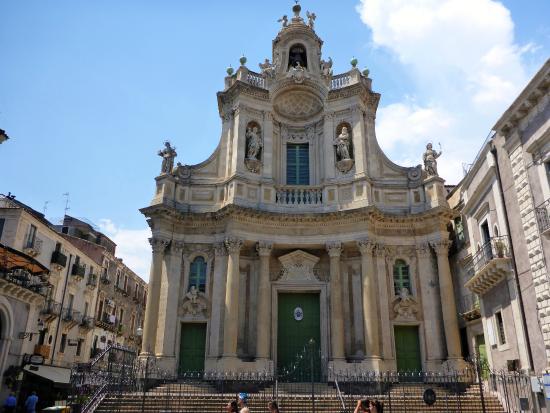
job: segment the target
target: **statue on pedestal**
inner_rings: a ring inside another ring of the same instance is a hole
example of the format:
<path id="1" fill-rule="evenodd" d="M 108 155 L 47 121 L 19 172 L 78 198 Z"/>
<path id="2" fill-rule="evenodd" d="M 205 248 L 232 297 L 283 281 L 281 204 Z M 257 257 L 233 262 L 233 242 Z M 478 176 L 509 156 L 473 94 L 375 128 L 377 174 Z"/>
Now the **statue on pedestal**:
<path id="1" fill-rule="evenodd" d="M 259 64 L 262 74 L 263 74 L 267 77 L 273 77 L 275 73 L 275 65 L 270 62 L 269 59 L 266 58 L 264 62 Z"/>
<path id="2" fill-rule="evenodd" d="M 321 74 L 324 76 L 332 76 L 333 70 L 332 72 L 332 68 L 333 62 L 330 56 L 328 61 L 322 60 L 321 59 L 320 64 Z"/>
<path id="3" fill-rule="evenodd" d="M 278 21 L 280 23 L 282 23 L 282 28 L 286 28 L 288 25 L 288 19 L 287 15 L 283 15 Z"/>
<path id="4" fill-rule="evenodd" d="M 343 126 L 340 134 L 336 140 L 336 149 L 339 160 L 345 160 L 350 159 L 350 152 L 349 147 L 350 149 L 349 135 L 347 127 Z"/>
<path id="5" fill-rule="evenodd" d="M 259 158 L 259 153 L 263 145 L 260 134 L 257 127 L 253 126 L 248 128 L 246 133 L 247 143 L 248 143 L 247 148 L 247 159 L 251 159 L 258 160 Z"/>
<path id="6" fill-rule="evenodd" d="M 162 163 L 161 170 L 161 174 L 167 174 L 172 173 L 173 168 L 174 164 L 174 160 L 177 155 L 174 147 L 172 147 L 169 141 L 165 141 L 165 149 L 159 150 L 158 155 L 163 158 Z"/>
<path id="7" fill-rule="evenodd" d="M 308 26 L 312 29 L 314 29 L 314 22 L 316 18 L 316 17 L 315 13 L 311 13 L 308 11 L 306 11 L 306 15 L 308 19 Z"/>
<path id="8" fill-rule="evenodd" d="M 437 163 L 436 159 L 442 154 L 442 151 L 438 152 L 432 149 L 433 148 L 432 143 L 428 143 L 426 147 L 426 151 L 423 155 L 424 168 L 428 176 L 429 177 L 434 176 L 438 176 L 437 167 Z"/>

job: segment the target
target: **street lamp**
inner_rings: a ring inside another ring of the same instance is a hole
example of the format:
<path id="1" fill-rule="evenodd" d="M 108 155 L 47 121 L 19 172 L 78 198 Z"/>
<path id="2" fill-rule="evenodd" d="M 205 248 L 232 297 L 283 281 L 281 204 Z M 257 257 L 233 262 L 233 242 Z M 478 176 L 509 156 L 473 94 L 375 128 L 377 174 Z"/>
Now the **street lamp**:
<path id="1" fill-rule="evenodd" d="M 9 139 L 9 137 L 4 130 L 0 129 L 0 144 L 1 144 L 7 140 Z"/>

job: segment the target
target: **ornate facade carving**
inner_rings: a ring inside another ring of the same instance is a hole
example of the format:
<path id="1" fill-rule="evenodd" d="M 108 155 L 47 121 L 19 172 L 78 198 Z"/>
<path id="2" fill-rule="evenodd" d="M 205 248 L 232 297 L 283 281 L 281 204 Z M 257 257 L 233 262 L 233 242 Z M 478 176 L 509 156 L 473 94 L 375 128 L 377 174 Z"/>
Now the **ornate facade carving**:
<path id="1" fill-rule="evenodd" d="M 149 242 L 152 247 L 153 254 L 154 253 L 164 253 L 166 249 L 166 247 L 170 244 L 170 240 L 163 238 L 154 236 L 150 238 L 149 237 Z"/>
<path id="2" fill-rule="evenodd" d="M 326 244 L 326 249 L 330 257 L 340 257 L 340 256 L 342 252 L 342 246 L 340 242 L 330 242 Z"/>
<path id="3" fill-rule="evenodd" d="M 376 244 L 372 241 L 367 239 L 365 239 L 357 241 L 357 246 L 359 250 L 362 255 L 372 255 L 376 248 Z"/>
<path id="4" fill-rule="evenodd" d="M 394 318 L 397 320 L 408 321 L 412 321 L 417 320 L 420 311 L 420 307 L 417 301 L 409 292 L 407 288 L 402 288 L 400 291 L 398 296 L 394 299 L 393 304 Z"/>
<path id="5" fill-rule="evenodd" d="M 262 256 L 270 256 L 273 245 L 272 243 L 264 241 L 261 241 L 257 243 L 256 249 L 259 255 Z"/>
<path id="6" fill-rule="evenodd" d="M 233 237 L 229 237 L 224 241 L 227 250 L 230 255 L 237 254 L 239 254 L 243 244 L 243 240 Z"/>
<path id="7" fill-rule="evenodd" d="M 199 291 L 195 286 L 196 285 L 191 285 L 190 289 L 184 296 L 180 306 L 179 316 L 204 317 L 208 316 L 209 302 L 205 294 Z"/>
<path id="8" fill-rule="evenodd" d="M 314 267 L 318 263 L 319 259 L 318 257 L 300 250 L 297 250 L 278 258 L 282 266 L 280 274 L 279 281 L 318 281 L 314 271 Z"/>
<path id="9" fill-rule="evenodd" d="M 442 240 L 431 242 L 430 243 L 430 244 L 438 256 L 439 255 L 443 255 L 447 256 L 450 247 L 452 243 L 452 241 L 448 240 L 444 239 L 446 240 Z"/>

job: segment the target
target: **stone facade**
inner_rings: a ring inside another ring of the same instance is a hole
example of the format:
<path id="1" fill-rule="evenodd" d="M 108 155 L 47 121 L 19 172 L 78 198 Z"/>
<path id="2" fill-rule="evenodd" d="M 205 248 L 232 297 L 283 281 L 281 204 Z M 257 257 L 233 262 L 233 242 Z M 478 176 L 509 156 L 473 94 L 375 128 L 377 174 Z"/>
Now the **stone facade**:
<path id="1" fill-rule="evenodd" d="M 280 368 L 287 327 L 282 323 L 280 303 L 293 294 L 314 294 L 320 304 L 315 308 L 321 358 L 326 361 L 326 369 L 344 370 L 359 365 L 369 369 L 405 369 L 407 362 L 426 370 L 437 370 L 443 365 L 462 366 L 458 321 L 448 254 L 449 245 L 448 222 L 456 215 L 447 203 L 444 182 L 435 172 L 429 176 L 419 167 L 401 167 L 391 162 L 382 152 L 375 136 L 375 117 L 380 95 L 371 90 L 371 79 L 356 68 L 339 75 L 332 75 L 331 62 L 320 59 L 322 42 L 311 26 L 301 18 L 299 5 L 294 7 L 294 17 L 282 27 L 273 42 L 272 59 L 261 64 L 262 74 L 247 69 L 245 57 L 235 74 L 229 69 L 224 90 L 217 94 L 222 127 L 220 143 L 209 159 L 197 165 L 174 164 L 175 150 L 169 143 L 159 154 L 164 159 L 151 205 L 142 209 L 152 230 L 152 263 L 143 338 L 142 356 L 154 356 L 168 370 L 196 368 L 209 370 L 248 371 Z M 198 364 L 189 367 L 187 333 L 201 325 L 205 332 L 204 345 L 198 345 Z M 418 353 L 405 358 L 402 347 L 406 331 Z M 297 305 L 292 322 L 298 323 L 308 315 Z M 434 170 L 438 152 L 429 154 Z"/>

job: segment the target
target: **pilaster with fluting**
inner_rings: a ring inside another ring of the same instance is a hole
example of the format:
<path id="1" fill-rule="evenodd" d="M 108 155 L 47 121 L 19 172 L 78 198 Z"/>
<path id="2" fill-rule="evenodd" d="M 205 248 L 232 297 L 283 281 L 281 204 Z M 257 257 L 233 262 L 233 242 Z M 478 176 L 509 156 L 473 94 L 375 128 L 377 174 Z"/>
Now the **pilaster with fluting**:
<path id="1" fill-rule="evenodd" d="M 155 354 L 155 350 L 159 303 L 160 286 L 161 282 L 163 261 L 165 250 L 170 240 L 159 237 L 153 237 L 149 239 L 152 248 L 152 258 L 148 289 L 145 316 L 143 330 L 142 349 L 141 353 L 147 355 Z"/>
<path id="2" fill-rule="evenodd" d="M 379 294 L 377 290 L 376 275 L 374 265 L 373 254 L 376 244 L 368 240 L 359 240 L 357 244 L 361 254 L 362 293 L 363 312 L 366 355 L 372 357 L 380 357 L 379 338 L 379 329 L 378 322 L 379 318 L 377 304 L 377 299 Z"/>
<path id="3" fill-rule="evenodd" d="M 392 359 L 392 347 L 393 349 L 391 331 L 392 325 L 390 321 L 388 287 L 386 269 L 386 256 L 388 251 L 383 244 L 378 243 L 374 251 L 375 259 L 375 265 L 378 284 L 378 289 L 380 308 L 379 306 L 382 337 L 382 350 L 384 359 Z"/>
<path id="4" fill-rule="evenodd" d="M 448 256 L 448 251 L 451 244 L 450 240 L 440 240 L 429 244 L 435 249 L 437 257 L 438 271 L 441 300 L 441 304 L 446 342 L 447 346 L 448 359 L 461 359 L 461 352 L 459 330 L 454 290 Z"/>
<path id="5" fill-rule="evenodd" d="M 225 305 L 226 283 L 225 276 L 228 267 L 227 260 L 227 250 L 224 243 L 221 242 L 214 245 L 214 265 L 212 291 L 211 297 L 212 303 L 212 309 L 210 319 L 210 329 L 209 352 L 209 356 L 213 357 L 217 357 L 221 355 L 223 348 L 222 340 L 223 328 L 223 321 L 225 313 Z"/>
<path id="6" fill-rule="evenodd" d="M 228 238 L 224 241 L 228 252 L 227 275 L 225 301 L 224 330 L 224 334 L 223 353 L 224 357 L 237 357 L 238 322 L 239 306 L 239 298 L 240 270 L 239 265 L 240 251 L 243 244 L 242 240 L 235 238 Z"/>
<path id="7" fill-rule="evenodd" d="M 256 358 L 268 359 L 270 355 L 271 310 L 271 297 L 269 273 L 269 264 L 272 247 L 271 243 L 261 241 L 257 245 L 257 249 L 260 259 L 260 267 L 258 291 L 257 322 L 257 341 Z"/>
<path id="8" fill-rule="evenodd" d="M 331 334 L 332 360 L 342 360 L 345 358 L 344 347 L 344 326 L 342 300 L 340 265 L 340 258 L 342 250 L 341 243 L 337 242 L 332 242 L 325 245 L 330 258 L 330 293 L 331 315 Z"/>

